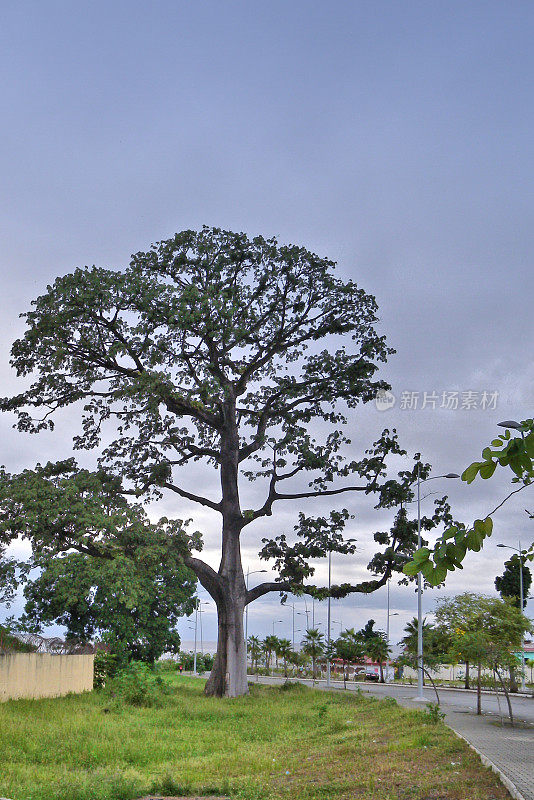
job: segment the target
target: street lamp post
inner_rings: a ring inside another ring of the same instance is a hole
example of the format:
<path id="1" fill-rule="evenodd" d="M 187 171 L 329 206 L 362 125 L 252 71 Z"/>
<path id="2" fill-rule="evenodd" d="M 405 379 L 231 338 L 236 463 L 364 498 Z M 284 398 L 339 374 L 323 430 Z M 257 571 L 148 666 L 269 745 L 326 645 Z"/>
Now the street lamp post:
<path id="1" fill-rule="evenodd" d="M 397 616 L 400 614 L 397 612 L 390 613 L 390 581 L 388 578 L 387 585 L 387 616 L 386 635 L 387 651 L 388 651 L 386 663 L 386 676 L 389 680 L 390 659 L 389 656 L 390 627 L 390 616 Z"/>
<path id="2" fill-rule="evenodd" d="M 330 686 L 331 672 L 330 653 L 331 631 L 331 597 L 330 593 L 331 587 L 331 563 L 332 549 L 329 547 L 328 556 L 328 599 L 327 622 L 327 675 L 326 684 L 328 688 Z M 349 539 L 344 541 L 349 544 L 355 541 L 355 539 Z M 314 620 L 313 621 L 313 627 L 315 627 Z"/>
<path id="3" fill-rule="evenodd" d="M 198 615 L 198 611 L 199 603 L 197 597 L 197 601 L 195 607 L 195 616 L 194 639 L 194 656 L 193 669 L 193 673 L 196 677 L 197 671 L 197 633 Z"/>
<path id="4" fill-rule="evenodd" d="M 273 619 L 272 626 L 272 634 L 274 637 L 274 628 L 275 624 L 283 623 L 283 620 L 278 620 L 274 621 Z"/>
<path id="5" fill-rule="evenodd" d="M 427 702 L 423 694 L 424 677 L 423 656 L 423 628 L 422 605 L 422 574 L 420 570 L 417 574 L 418 619 L 417 654 L 418 682 L 418 691 L 417 695 L 413 700 L 419 702 Z M 460 476 L 455 473 L 449 473 L 444 475 L 434 476 L 421 481 L 420 476 L 420 463 L 418 463 L 417 482 L 417 548 L 421 550 L 421 520 L 420 505 L 421 501 L 420 492 L 420 485 L 431 480 L 441 478 L 459 478 Z"/>
<path id="6" fill-rule="evenodd" d="M 512 546 L 503 544 L 497 544 L 497 547 L 511 549 L 519 554 L 519 578 L 520 600 L 520 607 L 521 615 L 524 615 L 524 603 L 523 580 L 523 556 L 521 548 L 521 542 L 518 541 L 519 548 L 518 549 Z M 521 632 L 521 691 L 526 691 L 525 676 L 524 636 L 523 629 Z"/>

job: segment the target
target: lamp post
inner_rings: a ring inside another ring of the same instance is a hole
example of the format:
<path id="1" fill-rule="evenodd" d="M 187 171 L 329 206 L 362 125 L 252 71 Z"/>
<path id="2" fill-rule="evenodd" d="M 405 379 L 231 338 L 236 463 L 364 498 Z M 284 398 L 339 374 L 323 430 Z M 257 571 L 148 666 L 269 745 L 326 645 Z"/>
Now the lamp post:
<path id="1" fill-rule="evenodd" d="M 195 612 L 194 635 L 194 652 L 193 673 L 196 677 L 197 673 L 197 635 L 198 613 L 198 609 L 199 603 L 197 597 L 197 601 L 195 607 Z"/>
<path id="2" fill-rule="evenodd" d="M 203 637 L 202 614 L 202 607 L 210 604 L 205 601 L 197 601 L 198 605 L 198 614 L 200 633 L 200 651 L 203 656 Z"/>
<path id="3" fill-rule="evenodd" d="M 388 651 L 386 663 L 386 675 L 389 680 L 390 659 L 389 656 L 390 627 L 390 616 L 397 616 L 400 614 L 397 612 L 390 613 L 390 581 L 388 578 L 387 585 L 387 616 L 386 635 L 387 651 Z"/>
<path id="4" fill-rule="evenodd" d="M 422 605 L 422 574 L 420 570 L 417 574 L 418 619 L 417 656 L 418 682 L 418 691 L 417 696 L 411 699 L 418 702 L 427 702 L 423 694 L 424 677 L 423 666 L 423 628 Z M 431 480 L 442 478 L 459 478 L 459 474 L 453 473 L 431 477 L 421 481 L 420 476 L 420 463 L 419 461 L 417 476 L 417 518 L 418 522 L 417 531 L 417 545 L 418 551 L 421 547 L 421 520 L 420 505 L 421 501 L 420 492 L 420 485 Z"/>
<path id="5" fill-rule="evenodd" d="M 328 556 L 328 600 L 327 623 L 327 670 L 326 687 L 330 686 L 331 671 L 330 654 L 331 632 L 331 597 L 330 593 L 331 587 L 331 563 L 332 549 L 329 547 Z M 355 541 L 355 539 L 347 539 L 344 543 L 349 544 Z"/>
<path id="6" fill-rule="evenodd" d="M 511 549 L 519 554 L 519 578 L 520 600 L 520 607 L 521 615 L 524 616 L 524 604 L 523 581 L 523 557 L 520 540 L 518 541 L 519 549 L 512 546 L 503 544 L 497 544 L 497 547 Z M 524 636 L 523 629 L 521 632 L 521 691 L 526 691 L 525 676 Z"/>
<path id="7" fill-rule="evenodd" d="M 246 664 L 248 664 L 248 602 L 245 608 L 245 648 Z M 249 574 L 255 574 L 265 573 L 268 571 L 264 569 L 250 572 L 249 568 L 247 568 L 246 579 L 246 589 L 248 593 Z"/>
<path id="8" fill-rule="evenodd" d="M 309 629 L 309 613 L 307 609 L 305 612 L 296 612 L 297 616 L 305 616 L 306 618 L 306 630 Z"/>
<path id="9" fill-rule="evenodd" d="M 274 621 L 273 619 L 272 626 L 272 634 L 274 637 L 274 628 L 275 624 L 283 623 L 283 620 L 278 620 Z"/>

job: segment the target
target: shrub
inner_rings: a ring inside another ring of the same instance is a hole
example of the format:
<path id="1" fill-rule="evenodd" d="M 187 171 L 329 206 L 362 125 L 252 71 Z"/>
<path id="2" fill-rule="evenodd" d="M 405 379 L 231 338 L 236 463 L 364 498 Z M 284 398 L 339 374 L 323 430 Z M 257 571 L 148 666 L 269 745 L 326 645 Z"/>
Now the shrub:
<path id="1" fill-rule="evenodd" d="M 140 662 L 132 662 L 129 667 L 123 670 L 107 684 L 111 694 L 117 701 L 121 701 L 129 705 L 148 707 L 162 706 L 165 696 L 172 691 L 162 678 L 145 664 Z"/>
<path id="2" fill-rule="evenodd" d="M 157 670 L 164 673 L 169 672 L 175 672 L 178 666 L 174 659 L 166 659 L 157 662 Z"/>
<path id="3" fill-rule="evenodd" d="M 426 709 L 423 713 L 426 721 L 430 724 L 437 724 L 445 718 L 445 713 L 441 711 L 438 704 L 430 703 L 426 703 Z"/>

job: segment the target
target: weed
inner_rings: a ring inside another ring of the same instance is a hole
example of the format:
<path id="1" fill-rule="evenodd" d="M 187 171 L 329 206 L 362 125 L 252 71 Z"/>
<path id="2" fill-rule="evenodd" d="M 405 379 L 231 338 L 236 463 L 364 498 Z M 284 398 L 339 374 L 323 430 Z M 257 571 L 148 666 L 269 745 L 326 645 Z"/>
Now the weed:
<path id="1" fill-rule="evenodd" d="M 422 712 L 428 724 L 432 724 L 436 725 L 445 718 L 445 713 L 441 711 L 439 705 L 430 702 L 426 704 L 426 710 Z"/>

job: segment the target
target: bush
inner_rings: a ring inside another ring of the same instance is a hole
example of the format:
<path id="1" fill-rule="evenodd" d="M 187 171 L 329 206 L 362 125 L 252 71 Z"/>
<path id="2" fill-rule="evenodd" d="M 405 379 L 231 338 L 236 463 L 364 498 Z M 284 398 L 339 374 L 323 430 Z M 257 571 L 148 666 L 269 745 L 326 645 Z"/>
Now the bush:
<path id="1" fill-rule="evenodd" d="M 166 660 L 161 660 L 157 662 L 157 670 L 164 673 L 168 672 L 172 672 L 176 671 L 178 666 L 174 659 L 164 659 Z"/>
<path id="2" fill-rule="evenodd" d="M 105 686 L 109 679 L 113 678 L 118 673 L 119 669 L 118 660 L 116 655 L 106 651 L 100 650 L 95 654 L 94 663 L 94 677 L 93 684 L 94 688 L 101 688 Z"/>
<path id="3" fill-rule="evenodd" d="M 108 684 L 110 695 L 120 702 L 121 701 L 127 704 L 141 707 L 155 707 L 163 705 L 165 695 L 169 694 L 172 690 L 157 673 L 150 669 L 146 664 L 139 662 L 132 662 L 129 667 L 123 670 L 114 678 Z"/>
<path id="4" fill-rule="evenodd" d="M 445 718 L 445 713 L 441 711 L 438 704 L 430 703 L 426 703 L 426 710 L 422 712 L 424 716 L 426 722 L 430 724 L 436 725 Z"/>

